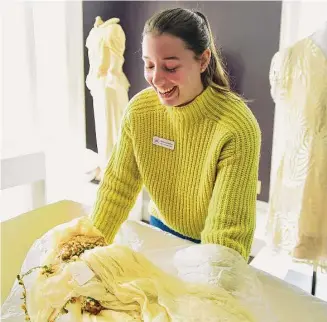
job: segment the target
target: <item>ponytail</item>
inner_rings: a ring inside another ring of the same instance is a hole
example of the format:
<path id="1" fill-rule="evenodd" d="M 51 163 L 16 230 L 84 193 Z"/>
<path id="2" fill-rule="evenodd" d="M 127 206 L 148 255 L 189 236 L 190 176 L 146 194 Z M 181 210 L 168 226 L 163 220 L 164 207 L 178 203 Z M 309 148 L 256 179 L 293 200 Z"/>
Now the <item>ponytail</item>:
<path id="1" fill-rule="evenodd" d="M 221 52 L 217 50 L 214 40 L 210 25 L 208 19 L 201 12 L 195 11 L 197 12 L 193 12 L 198 15 L 203 21 L 207 30 L 208 38 L 209 42 L 208 47 L 211 52 L 211 56 L 209 64 L 206 70 L 202 74 L 202 81 L 205 87 L 208 86 L 212 86 L 224 91 L 230 91 L 230 85 L 229 81 L 228 76 L 222 62 Z"/>

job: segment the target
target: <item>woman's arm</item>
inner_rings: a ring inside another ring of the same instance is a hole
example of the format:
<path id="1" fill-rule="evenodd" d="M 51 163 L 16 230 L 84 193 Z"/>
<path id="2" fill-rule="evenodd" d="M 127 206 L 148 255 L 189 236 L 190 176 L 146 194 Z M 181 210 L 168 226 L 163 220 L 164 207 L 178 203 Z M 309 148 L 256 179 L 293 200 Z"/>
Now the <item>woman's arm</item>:
<path id="1" fill-rule="evenodd" d="M 201 236 L 202 243 L 210 243 L 219 244 L 233 249 L 237 251 L 247 260 L 249 256 L 252 244 L 255 227 L 256 199 L 260 149 L 261 143 L 261 133 L 257 122 L 254 117 L 242 123 L 242 127 L 235 130 L 232 137 L 225 145 L 221 153 L 217 167 L 217 176 L 213 192 L 209 206 L 208 213 L 204 229 Z"/>
<path id="2" fill-rule="evenodd" d="M 118 141 L 114 147 L 113 152 L 106 169 L 97 194 L 97 199 L 95 203 L 93 211 L 91 215 L 91 219 L 95 227 L 99 229 L 108 243 L 112 242 L 122 223 L 127 219 L 128 215 L 134 204 L 142 186 L 142 181 L 134 155 L 128 111 L 123 118 L 121 126 L 121 130 Z"/>

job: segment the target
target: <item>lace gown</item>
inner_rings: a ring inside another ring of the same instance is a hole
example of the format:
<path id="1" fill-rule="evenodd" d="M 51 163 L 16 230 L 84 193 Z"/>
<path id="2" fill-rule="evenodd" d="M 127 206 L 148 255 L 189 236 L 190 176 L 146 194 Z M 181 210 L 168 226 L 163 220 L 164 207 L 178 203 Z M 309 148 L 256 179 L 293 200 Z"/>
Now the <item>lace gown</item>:
<path id="1" fill-rule="evenodd" d="M 291 47 L 277 53 L 272 60 L 270 73 L 271 93 L 276 104 L 276 108 L 282 115 L 282 122 L 276 130 L 281 132 L 275 143 L 280 153 L 276 176 L 272 180 L 272 187 L 270 199 L 268 227 L 269 240 L 276 249 L 291 252 L 296 259 L 319 263 L 325 267 L 327 263 L 327 209 L 326 205 L 327 195 L 327 117 L 326 113 L 327 103 L 327 59 L 324 53 L 311 38 L 305 38 Z"/>

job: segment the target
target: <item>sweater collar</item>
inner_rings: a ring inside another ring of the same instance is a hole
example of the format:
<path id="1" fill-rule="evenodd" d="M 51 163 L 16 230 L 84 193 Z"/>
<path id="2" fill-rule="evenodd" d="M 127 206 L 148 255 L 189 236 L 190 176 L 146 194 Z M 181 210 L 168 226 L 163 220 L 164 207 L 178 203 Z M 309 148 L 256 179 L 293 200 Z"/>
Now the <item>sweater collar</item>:
<path id="1" fill-rule="evenodd" d="M 173 119 L 177 121 L 186 122 L 194 122 L 200 119 L 203 119 L 207 114 L 207 109 L 218 103 L 217 102 L 216 91 L 210 86 L 209 86 L 200 93 L 194 100 L 187 104 L 180 107 L 174 106 L 167 106 L 163 105 L 168 113 L 171 117 Z"/>

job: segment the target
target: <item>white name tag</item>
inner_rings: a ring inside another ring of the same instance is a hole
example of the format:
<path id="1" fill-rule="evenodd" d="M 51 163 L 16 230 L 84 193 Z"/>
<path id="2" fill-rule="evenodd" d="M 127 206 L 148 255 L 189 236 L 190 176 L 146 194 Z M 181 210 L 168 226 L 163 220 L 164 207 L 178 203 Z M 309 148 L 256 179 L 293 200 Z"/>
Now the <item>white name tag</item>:
<path id="1" fill-rule="evenodd" d="M 83 262 L 74 262 L 74 263 L 70 265 L 69 270 L 71 273 L 73 277 L 77 282 L 79 285 L 83 285 L 93 278 L 95 275 L 93 271 L 88 267 L 88 265 Z"/>
<path id="2" fill-rule="evenodd" d="M 174 150 L 175 144 L 175 142 L 155 136 L 154 138 L 153 136 L 153 144 L 159 146 L 172 150 Z"/>

